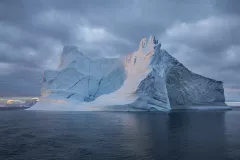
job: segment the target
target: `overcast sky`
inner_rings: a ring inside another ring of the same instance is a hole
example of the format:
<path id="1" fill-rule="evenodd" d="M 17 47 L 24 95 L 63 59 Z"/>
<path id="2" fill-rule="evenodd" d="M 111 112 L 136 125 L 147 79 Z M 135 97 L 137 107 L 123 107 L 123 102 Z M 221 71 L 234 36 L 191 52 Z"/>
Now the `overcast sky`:
<path id="1" fill-rule="evenodd" d="M 108 56 L 125 55 L 137 49 L 140 39 L 151 34 L 156 36 L 162 44 L 165 49 L 191 70 L 208 77 L 223 81 L 227 99 L 229 100 L 240 99 L 240 0 L 35 0 L 0 0 L 0 96 L 36 96 L 40 94 L 41 78 L 44 69 L 55 69 L 59 61 L 59 56 L 64 45 L 75 45 L 79 47 L 79 50 L 92 56 L 98 55 Z"/>

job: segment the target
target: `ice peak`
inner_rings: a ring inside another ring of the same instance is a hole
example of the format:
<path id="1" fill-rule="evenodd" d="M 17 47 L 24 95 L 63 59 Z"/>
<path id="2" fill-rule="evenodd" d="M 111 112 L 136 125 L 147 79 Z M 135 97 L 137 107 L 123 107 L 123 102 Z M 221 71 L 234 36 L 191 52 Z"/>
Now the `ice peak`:
<path id="1" fill-rule="evenodd" d="M 161 46 L 161 44 L 157 42 L 159 41 L 157 40 L 156 40 L 155 36 L 151 36 L 153 35 L 149 36 L 149 38 L 145 37 L 140 41 L 139 47 L 138 51 L 139 51 L 144 54 L 146 54 L 144 55 L 151 53 L 149 52 L 153 52 L 153 54 L 155 49 L 159 50 Z"/>
<path id="2" fill-rule="evenodd" d="M 139 45 L 139 49 L 149 47 L 155 47 L 153 46 L 158 45 L 158 40 L 156 40 L 155 36 L 153 36 L 151 35 L 147 40 L 147 37 L 145 37 L 142 39 L 141 40 Z"/>

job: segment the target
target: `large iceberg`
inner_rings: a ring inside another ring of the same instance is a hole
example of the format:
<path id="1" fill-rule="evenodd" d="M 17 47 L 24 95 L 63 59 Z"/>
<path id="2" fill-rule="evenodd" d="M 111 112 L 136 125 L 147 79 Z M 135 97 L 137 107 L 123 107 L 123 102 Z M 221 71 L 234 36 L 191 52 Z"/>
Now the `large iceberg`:
<path id="1" fill-rule="evenodd" d="M 161 44 L 151 35 L 149 39 L 143 38 L 140 43 L 138 50 L 125 57 L 115 58 L 91 58 L 78 51 L 78 47 L 70 46 L 64 47 L 61 57 L 58 69 L 54 71 L 49 70 L 44 72 L 43 80 L 42 95 L 39 102 L 30 109 L 35 110 L 77 110 L 86 111 L 123 110 L 148 110 L 169 111 L 173 109 L 212 108 L 217 108 L 226 107 L 224 94 L 223 83 L 194 73 L 189 70 L 181 63 L 169 54 L 168 52 L 161 48 Z"/>

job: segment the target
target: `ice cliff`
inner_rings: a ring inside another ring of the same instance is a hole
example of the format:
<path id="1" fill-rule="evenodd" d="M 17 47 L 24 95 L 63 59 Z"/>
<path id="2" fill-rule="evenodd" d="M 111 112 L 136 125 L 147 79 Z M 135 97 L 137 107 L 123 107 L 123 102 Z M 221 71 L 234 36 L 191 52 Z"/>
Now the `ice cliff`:
<path id="1" fill-rule="evenodd" d="M 172 109 L 187 109 L 193 106 L 200 106 L 204 108 L 206 106 L 214 106 L 219 105 L 224 106 L 225 102 L 224 91 L 222 82 L 207 78 L 190 71 L 181 63 L 169 54 L 168 52 L 161 48 L 161 44 L 151 35 L 149 39 L 143 38 L 140 43 L 138 50 L 125 57 L 117 58 L 102 58 L 94 59 L 89 57 L 78 51 L 78 47 L 70 46 L 64 47 L 60 60 L 59 68 L 55 71 L 48 70 L 44 72 L 43 80 L 42 97 L 39 102 L 32 109 L 68 110 L 153 110 L 168 111 Z M 50 100 L 56 100 L 50 104 Z M 59 101 L 68 103 L 58 103 Z"/>

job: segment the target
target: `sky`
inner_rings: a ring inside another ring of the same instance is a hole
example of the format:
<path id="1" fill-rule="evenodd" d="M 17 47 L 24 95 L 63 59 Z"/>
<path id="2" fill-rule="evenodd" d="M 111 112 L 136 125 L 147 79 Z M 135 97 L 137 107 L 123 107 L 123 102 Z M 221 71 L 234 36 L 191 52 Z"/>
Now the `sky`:
<path id="1" fill-rule="evenodd" d="M 77 45 L 80 51 L 91 56 L 123 56 L 136 50 L 141 39 L 146 36 L 153 35 L 162 43 L 162 48 L 166 49 L 170 54 L 176 58 L 192 71 L 207 77 L 223 81 L 227 100 L 232 101 L 240 99 L 240 1 L 238 0 L 120 0 L 40 0 L 36 1 L 30 0 L 0 0 L 0 96 L 36 96 L 40 95 L 41 82 L 42 74 L 45 69 L 55 69 L 58 65 L 61 52 L 64 45 Z"/>

